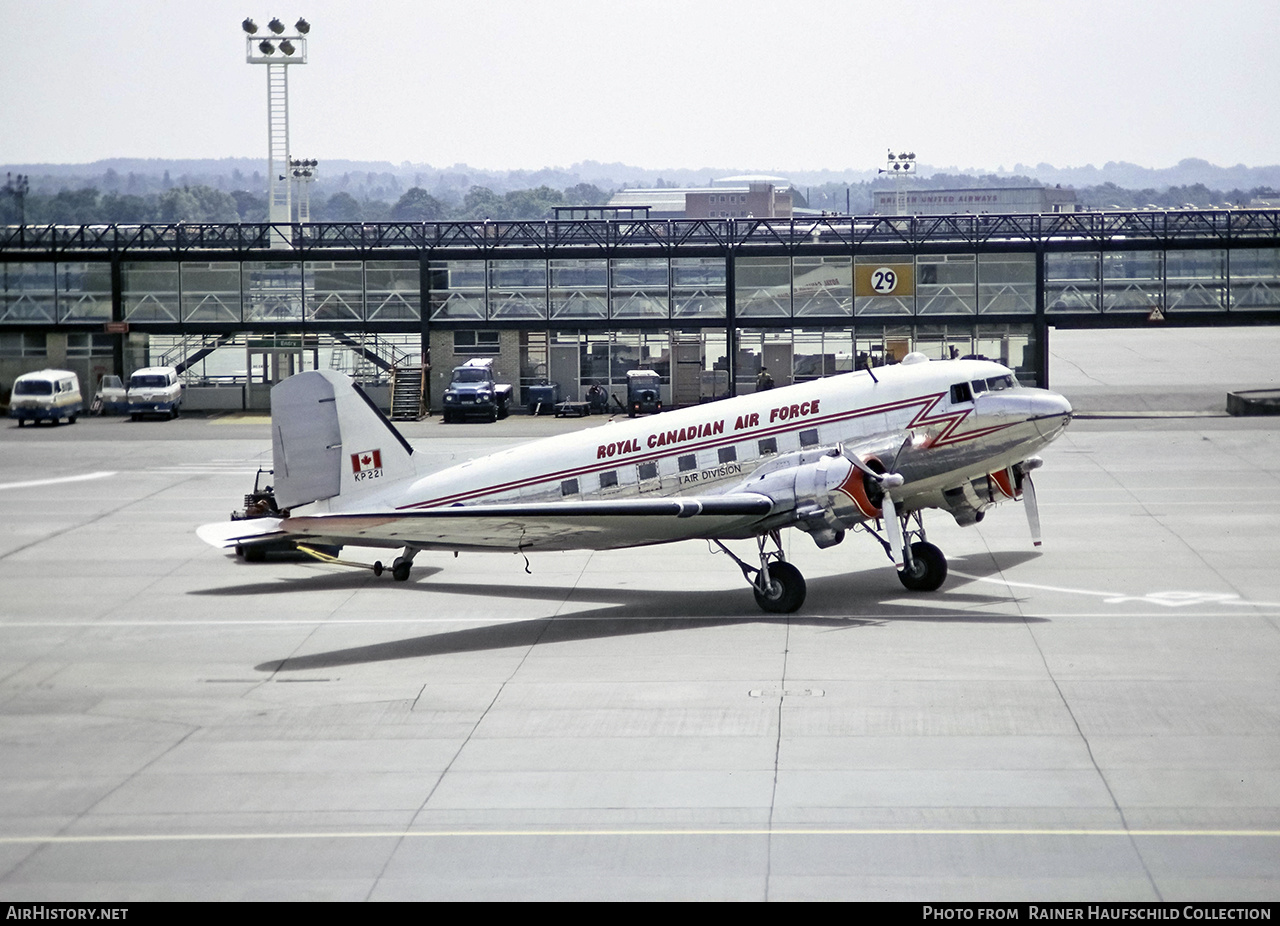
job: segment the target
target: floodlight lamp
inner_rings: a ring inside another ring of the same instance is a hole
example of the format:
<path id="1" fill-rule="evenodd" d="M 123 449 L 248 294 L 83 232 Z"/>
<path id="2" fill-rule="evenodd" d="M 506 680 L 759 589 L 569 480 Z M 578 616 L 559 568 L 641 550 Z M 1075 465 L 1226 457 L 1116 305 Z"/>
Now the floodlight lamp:
<path id="1" fill-rule="evenodd" d="M 258 27 L 254 21 L 250 18 L 246 18 L 242 23 L 242 28 L 247 34 L 252 35 L 258 31 Z"/>
<path id="2" fill-rule="evenodd" d="M 284 24 L 277 18 L 273 18 L 268 24 L 268 28 L 277 35 L 281 34 L 285 28 Z"/>
<path id="3" fill-rule="evenodd" d="M 279 46 L 281 51 L 287 56 L 293 55 L 297 48 L 287 39 L 281 41 Z"/>
<path id="4" fill-rule="evenodd" d="M 271 42 L 267 40 L 263 40 L 258 46 L 262 54 L 266 55 L 270 55 L 274 54 L 275 49 Z"/>
<path id="5" fill-rule="evenodd" d="M 311 28 L 309 22 L 303 18 L 300 18 L 295 25 L 295 29 L 302 35 L 308 34 Z"/>
<path id="6" fill-rule="evenodd" d="M 910 152 L 912 153 L 908 153 L 907 157 L 912 160 L 915 160 L 916 156 L 914 152 Z"/>
<path id="7" fill-rule="evenodd" d="M 890 151 L 887 156 L 888 161 L 894 161 L 895 159 L 895 155 Z"/>
<path id="8" fill-rule="evenodd" d="M 903 153 L 899 154 L 899 159 L 904 161 L 908 159 L 909 157 L 908 153 Z"/>

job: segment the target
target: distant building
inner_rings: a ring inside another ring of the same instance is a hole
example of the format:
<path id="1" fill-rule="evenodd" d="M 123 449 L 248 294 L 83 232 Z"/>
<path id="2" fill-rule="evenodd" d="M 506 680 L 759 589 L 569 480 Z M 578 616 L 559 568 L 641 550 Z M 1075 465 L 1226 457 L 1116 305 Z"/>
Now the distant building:
<path id="1" fill-rule="evenodd" d="M 906 189 L 905 194 L 905 215 L 1062 213 L 1082 211 L 1074 190 L 1057 187 L 1012 187 L 1008 188 L 932 190 Z M 897 214 L 897 190 L 873 191 L 873 214 L 884 215 Z"/>
<path id="2" fill-rule="evenodd" d="M 713 186 L 698 188 L 664 188 L 623 190 L 614 195 L 608 205 L 615 208 L 630 208 L 649 207 L 649 216 L 655 219 L 682 218 L 788 218 L 792 217 L 793 199 L 790 186 L 783 178 L 733 177 L 713 182 Z"/>

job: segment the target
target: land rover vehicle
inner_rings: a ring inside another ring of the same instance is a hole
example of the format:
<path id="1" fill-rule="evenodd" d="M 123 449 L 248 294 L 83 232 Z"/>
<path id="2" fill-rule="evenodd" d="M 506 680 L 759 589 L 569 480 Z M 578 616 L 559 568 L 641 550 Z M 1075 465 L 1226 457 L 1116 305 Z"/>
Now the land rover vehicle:
<path id="1" fill-rule="evenodd" d="M 494 381 L 492 369 L 492 358 L 477 358 L 469 361 L 453 370 L 451 382 L 445 393 L 443 403 L 443 416 L 446 423 L 461 420 L 469 416 L 482 416 L 491 421 L 507 417 L 513 392 L 511 384 L 499 384 Z"/>
<path id="2" fill-rule="evenodd" d="M 182 386 L 175 367 L 149 367 L 136 370 L 130 378 L 128 388 L 128 410 L 132 419 L 136 421 L 145 415 L 159 415 L 172 418 L 178 417 L 182 399 Z"/>
<path id="3" fill-rule="evenodd" d="M 77 375 L 71 371 L 52 369 L 44 369 L 19 376 L 14 383 L 11 395 L 9 417 L 17 419 L 20 428 L 28 421 L 46 420 L 56 425 L 63 417 L 73 424 L 84 409 Z"/>
<path id="4" fill-rule="evenodd" d="M 638 414 L 658 413 L 662 411 L 662 404 L 660 396 L 660 377 L 657 372 L 650 370 L 629 370 L 627 374 L 627 408 L 629 417 L 634 417 Z"/>

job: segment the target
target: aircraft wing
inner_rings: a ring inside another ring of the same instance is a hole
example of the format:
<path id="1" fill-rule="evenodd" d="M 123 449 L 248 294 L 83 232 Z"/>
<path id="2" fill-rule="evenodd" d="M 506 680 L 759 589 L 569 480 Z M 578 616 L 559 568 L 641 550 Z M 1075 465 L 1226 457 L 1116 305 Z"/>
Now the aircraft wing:
<path id="1" fill-rule="evenodd" d="M 347 545 L 389 547 L 412 546 L 425 549 L 530 550 L 607 549 L 699 538 L 729 538 L 752 535 L 752 527 L 770 515 L 775 503 L 768 496 L 754 493 L 740 493 L 716 496 L 543 503 L 486 504 L 424 509 L 339 513 L 216 523 L 199 528 L 198 535 L 212 545 L 222 547 L 284 541 L 322 545 Z"/>
<path id="2" fill-rule="evenodd" d="M 419 548 L 540 550 L 607 549 L 699 538 L 748 536 L 751 527 L 767 517 L 775 505 L 770 497 L 752 492 L 718 496 L 459 506 L 426 509 L 314 515 L 285 518 L 279 526 L 291 541 L 374 546 L 414 546 Z"/>

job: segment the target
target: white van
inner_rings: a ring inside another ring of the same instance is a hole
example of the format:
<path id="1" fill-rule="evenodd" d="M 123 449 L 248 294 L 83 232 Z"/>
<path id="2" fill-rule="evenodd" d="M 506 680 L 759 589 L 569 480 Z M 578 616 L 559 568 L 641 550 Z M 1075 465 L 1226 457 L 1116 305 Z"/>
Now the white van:
<path id="1" fill-rule="evenodd" d="M 146 414 L 157 414 L 177 418 L 182 398 L 182 387 L 177 370 L 173 367 L 149 367 L 136 370 L 130 378 L 127 391 L 128 409 L 132 419 L 136 421 Z"/>
<path id="2" fill-rule="evenodd" d="M 15 380 L 11 394 L 9 417 L 17 419 L 20 428 L 29 420 L 34 421 L 47 420 L 56 425 L 64 416 L 70 423 L 74 423 L 83 410 L 82 399 L 77 375 L 71 371 L 51 369 L 46 369 L 21 375 Z"/>

